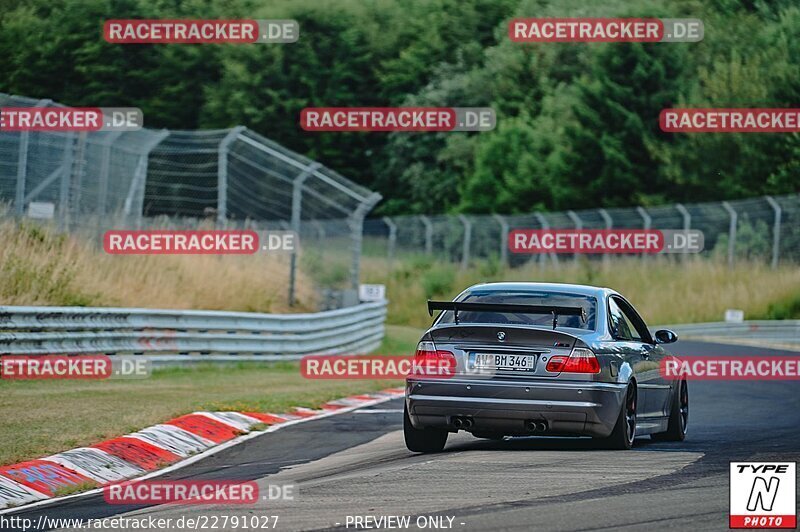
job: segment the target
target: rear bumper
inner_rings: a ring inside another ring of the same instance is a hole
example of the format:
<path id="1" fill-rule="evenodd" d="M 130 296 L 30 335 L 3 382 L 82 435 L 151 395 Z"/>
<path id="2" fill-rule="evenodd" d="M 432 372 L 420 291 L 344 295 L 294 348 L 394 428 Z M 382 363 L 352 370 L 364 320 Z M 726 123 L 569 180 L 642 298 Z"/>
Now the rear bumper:
<path id="1" fill-rule="evenodd" d="M 619 415 L 627 387 L 626 383 L 562 382 L 549 382 L 535 381 L 508 383 L 450 379 L 446 381 L 440 380 L 408 379 L 406 383 L 406 403 L 412 425 L 416 428 L 452 428 L 452 418 L 456 416 L 471 417 L 473 421 L 472 432 L 496 432 L 508 435 L 532 434 L 526 427 L 525 421 L 533 420 L 546 422 L 549 435 L 578 435 L 604 437 L 611 433 Z"/>

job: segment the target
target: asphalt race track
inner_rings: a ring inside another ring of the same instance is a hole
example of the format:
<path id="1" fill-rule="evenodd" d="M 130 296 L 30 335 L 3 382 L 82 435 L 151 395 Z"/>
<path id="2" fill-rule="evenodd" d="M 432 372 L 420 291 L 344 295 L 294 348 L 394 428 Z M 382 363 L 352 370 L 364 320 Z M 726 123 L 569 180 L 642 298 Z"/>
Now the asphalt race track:
<path id="1" fill-rule="evenodd" d="M 639 438 L 633 452 L 593 450 L 591 440 L 555 438 L 518 438 L 497 442 L 481 440 L 463 434 L 451 436 L 444 454 L 416 455 L 405 450 L 402 434 L 402 399 L 364 409 L 295 425 L 233 447 L 161 478 L 257 480 L 263 494 L 269 485 L 295 484 L 295 500 L 263 501 L 255 506 L 192 506 L 166 505 L 141 508 L 106 505 L 99 494 L 13 513 L 34 519 L 43 514 L 51 518 L 95 518 L 115 515 L 171 517 L 206 515 L 279 515 L 277 530 L 356 530 L 348 516 L 402 516 L 410 516 L 413 530 L 418 516 L 443 516 L 443 524 L 457 530 L 728 530 L 728 462 L 740 460 L 800 461 L 800 381 L 740 381 L 736 382 L 690 382 L 690 420 L 688 437 L 684 443 L 661 443 Z M 677 355 L 787 355 L 785 351 L 684 341 L 670 350 Z"/>

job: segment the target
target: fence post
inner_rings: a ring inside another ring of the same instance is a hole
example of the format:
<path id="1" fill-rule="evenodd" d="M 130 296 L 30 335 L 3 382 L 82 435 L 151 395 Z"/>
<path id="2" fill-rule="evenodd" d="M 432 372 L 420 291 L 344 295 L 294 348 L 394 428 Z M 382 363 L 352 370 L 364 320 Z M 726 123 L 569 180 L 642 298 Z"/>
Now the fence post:
<path id="1" fill-rule="evenodd" d="M 472 228 L 472 222 L 464 214 L 459 214 L 458 216 L 464 227 L 464 232 L 462 248 L 461 269 L 467 269 L 470 258 L 470 252 Z"/>
<path id="2" fill-rule="evenodd" d="M 122 134 L 120 130 L 108 134 L 104 143 L 103 152 L 100 169 L 99 182 L 98 204 L 99 206 L 98 211 L 101 216 L 105 215 L 107 206 L 108 187 L 109 183 L 110 164 L 111 150 L 114 143 Z"/>
<path id="3" fill-rule="evenodd" d="M 323 225 L 320 221 L 315 219 L 311 223 L 315 229 L 317 234 L 318 246 L 319 252 L 321 257 L 324 256 L 325 246 L 324 246 L 327 234 L 325 229 Z"/>
<path id="4" fill-rule="evenodd" d="M 778 203 L 770 196 L 765 196 L 765 198 L 772 208 L 774 212 L 773 241 L 771 268 L 777 268 L 779 257 L 780 233 L 780 228 L 782 212 L 782 209 Z"/>
<path id="5" fill-rule="evenodd" d="M 297 236 L 298 241 L 300 236 L 301 224 L 302 194 L 304 183 L 320 166 L 320 163 L 314 162 L 303 169 L 292 181 L 292 196 L 291 229 Z M 296 269 L 297 265 L 297 252 L 296 247 L 291 251 L 290 260 L 289 284 L 288 303 L 292 307 L 295 303 Z"/>
<path id="6" fill-rule="evenodd" d="M 686 233 L 690 230 L 691 222 L 691 216 L 687 209 L 680 203 L 676 203 L 675 207 L 683 217 L 683 229 Z M 681 260 L 684 261 L 687 259 L 687 253 L 681 253 Z"/>
<path id="7" fill-rule="evenodd" d="M 729 215 L 730 219 L 729 228 L 728 249 L 727 256 L 729 267 L 733 267 L 734 263 L 735 250 L 735 246 L 737 235 L 737 228 L 738 214 L 734 208 L 726 200 L 721 203 L 723 207 Z"/>
<path id="8" fill-rule="evenodd" d="M 27 166 L 29 147 L 29 140 L 30 132 L 26 130 L 21 132 L 18 153 L 16 189 L 15 192 L 15 210 L 17 215 L 21 217 L 24 213 L 26 183 L 27 177 Z M 38 101 L 33 107 L 36 108 L 41 107 L 45 107 L 52 101 L 48 99 L 43 99 Z"/>
<path id="9" fill-rule="evenodd" d="M 501 234 L 501 242 L 500 259 L 501 263 L 504 267 L 508 266 L 508 250 L 509 244 L 508 240 L 509 236 L 509 226 L 505 218 L 498 214 L 494 214 L 493 218 L 497 221 L 500 226 Z"/>
<path id="10" fill-rule="evenodd" d="M 613 221 L 611 216 L 605 209 L 601 208 L 602 209 L 598 209 L 598 212 L 603 219 L 605 226 L 605 230 L 611 230 L 613 225 Z M 610 258 L 608 253 L 604 253 L 602 260 L 605 266 L 609 264 Z"/>
<path id="11" fill-rule="evenodd" d="M 396 242 L 396 237 L 397 227 L 394 221 L 389 217 L 383 217 L 382 220 L 387 226 L 389 230 L 387 249 L 387 269 L 391 270 L 392 268 L 394 258 Z"/>
<path id="12" fill-rule="evenodd" d="M 136 228 L 140 229 L 143 216 L 148 166 L 148 161 L 150 153 L 170 134 L 168 130 L 164 129 L 154 133 L 154 137 L 150 142 L 146 144 L 140 155 L 140 159 L 131 182 L 127 196 L 124 203 L 123 214 L 127 218 L 132 214 L 135 204 L 136 212 Z"/>
<path id="13" fill-rule="evenodd" d="M 228 154 L 230 145 L 246 128 L 243 126 L 237 126 L 229 131 L 226 135 L 220 142 L 218 149 L 218 187 L 217 210 L 217 222 L 219 226 L 224 226 L 227 219 L 227 199 L 228 177 Z"/>
<path id="14" fill-rule="evenodd" d="M 352 247 L 351 278 L 351 289 L 358 291 L 360 280 L 360 263 L 362 247 L 363 227 L 364 219 L 366 215 L 380 200 L 383 197 L 377 193 L 372 193 L 358 205 L 349 218 L 349 223 L 351 231 Z"/>
<path id="15" fill-rule="evenodd" d="M 550 229 L 550 226 L 543 214 L 538 212 L 532 213 L 540 225 L 542 229 L 546 230 Z M 547 254 L 550 258 L 553 263 L 557 265 L 559 262 L 558 258 L 556 254 L 552 252 Z M 546 258 L 545 254 L 541 253 L 539 261 L 541 267 L 545 266 L 544 265 L 544 261 Z"/>
<path id="16" fill-rule="evenodd" d="M 73 165 L 70 186 L 70 211 L 71 211 L 69 223 L 80 218 L 81 211 L 83 180 L 87 163 L 86 151 L 89 140 L 89 133 L 85 131 L 78 132 L 75 160 Z"/>
<path id="17" fill-rule="evenodd" d="M 431 222 L 429 218 L 424 215 L 420 215 L 420 219 L 425 227 L 425 253 L 429 255 L 432 254 L 432 249 L 433 227 Z"/>
<path id="18" fill-rule="evenodd" d="M 645 208 L 641 206 L 637 206 L 636 209 L 637 212 L 641 217 L 643 221 L 643 229 L 648 230 L 651 228 L 652 220 L 651 216 L 647 212 Z M 648 256 L 647 254 L 641 254 L 642 261 L 647 260 Z"/>
<path id="19" fill-rule="evenodd" d="M 583 225 L 582 221 L 578 215 L 572 210 L 568 210 L 567 213 L 568 216 L 573 223 L 575 227 L 575 229 L 579 231 L 583 229 Z M 574 260 L 577 262 L 579 258 L 579 253 L 575 252 L 574 255 Z"/>
<path id="20" fill-rule="evenodd" d="M 648 231 L 651 227 L 652 219 L 644 207 L 638 206 L 636 208 L 637 213 L 642 217 L 643 221 L 643 229 Z"/>
<path id="21" fill-rule="evenodd" d="M 322 223 L 318 220 L 314 220 L 312 223 L 315 228 L 317 233 L 317 237 L 321 244 L 326 238 L 326 232 L 324 227 Z"/>
<path id="22" fill-rule="evenodd" d="M 71 132 L 66 134 L 65 147 L 62 166 L 63 169 L 60 177 L 59 188 L 59 226 L 61 230 L 67 230 L 68 226 L 69 202 L 69 197 L 70 179 L 72 174 L 73 158 L 73 152 L 75 149 L 75 134 Z"/>

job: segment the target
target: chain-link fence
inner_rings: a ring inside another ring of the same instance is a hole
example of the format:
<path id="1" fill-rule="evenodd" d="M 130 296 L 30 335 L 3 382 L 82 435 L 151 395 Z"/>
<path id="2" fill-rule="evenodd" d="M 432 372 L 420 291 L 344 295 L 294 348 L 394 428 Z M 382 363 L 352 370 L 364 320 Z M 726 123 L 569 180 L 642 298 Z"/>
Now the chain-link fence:
<path id="1" fill-rule="evenodd" d="M 88 233 L 98 242 L 101 234 L 109 228 L 245 228 L 259 230 L 294 230 L 300 235 L 301 252 L 287 259 L 289 302 L 294 300 L 296 271 L 301 268 L 323 291 L 322 309 L 343 305 L 342 289 L 354 303 L 353 290 L 358 286 L 362 254 L 386 258 L 390 264 L 404 255 L 424 255 L 466 266 L 480 258 L 515 267 L 531 261 L 556 262 L 573 259 L 568 255 L 528 255 L 509 253 L 507 238 L 512 229 L 692 229 L 704 232 L 704 257 L 714 256 L 733 265 L 737 260 L 762 260 L 770 264 L 800 261 L 800 196 L 762 197 L 738 201 L 508 215 L 480 215 L 399 216 L 363 220 L 381 197 L 334 172 L 243 127 L 222 130 L 194 131 L 143 130 L 126 132 L 59 133 L 55 132 L 0 132 L 0 201 L 8 202 L 16 216 L 50 219 L 63 230 Z M 34 100 L 0 93 L 0 107 L 60 106 L 48 100 Z"/>
<path id="2" fill-rule="evenodd" d="M 704 249 L 699 255 L 703 257 L 716 257 L 732 265 L 738 260 L 763 260 L 775 267 L 781 262 L 800 262 L 800 194 L 777 197 L 762 197 L 726 202 L 665 205 L 661 206 L 538 213 L 504 216 L 498 215 L 400 216 L 366 220 L 364 230 L 370 255 L 385 256 L 390 263 L 400 255 L 421 254 L 458 263 L 465 267 L 477 259 L 497 260 L 513 267 L 529 261 L 559 261 L 577 259 L 577 256 L 549 254 L 527 255 L 510 253 L 507 239 L 509 231 L 516 229 L 624 229 L 701 230 L 704 236 Z"/>
<path id="3" fill-rule="evenodd" d="M 10 203 L 15 215 L 51 220 L 63 230 L 86 233 L 96 238 L 109 228 L 183 228 L 202 227 L 292 230 L 305 237 L 335 244 L 338 251 L 348 251 L 346 280 L 335 274 L 336 287 L 358 288 L 363 218 L 380 199 L 378 195 L 314 161 L 297 154 L 242 126 L 230 129 L 205 131 L 177 131 L 142 129 L 130 132 L 103 131 L 86 133 L 34 132 L 0 132 L 0 200 Z M 0 107 L 64 107 L 56 103 L 0 93 Z M 289 270 L 289 301 L 293 303 L 298 256 L 292 253 Z M 311 265 L 324 270 L 322 259 L 310 254 Z M 327 284 L 323 271 L 319 272 L 323 284 Z"/>

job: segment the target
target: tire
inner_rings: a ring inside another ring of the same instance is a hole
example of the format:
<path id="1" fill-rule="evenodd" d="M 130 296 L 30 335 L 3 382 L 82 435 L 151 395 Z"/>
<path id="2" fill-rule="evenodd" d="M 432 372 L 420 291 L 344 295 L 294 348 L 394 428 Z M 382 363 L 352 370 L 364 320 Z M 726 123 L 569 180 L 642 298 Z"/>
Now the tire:
<path id="1" fill-rule="evenodd" d="M 628 450 L 632 448 L 635 437 L 636 421 L 637 395 L 635 386 L 631 383 L 628 387 L 618 419 L 610 436 L 602 440 L 603 446 L 608 449 L 621 450 Z"/>
<path id="2" fill-rule="evenodd" d="M 432 429 L 417 429 L 412 426 L 408 413 L 407 406 L 404 406 L 404 432 L 405 442 L 408 449 L 413 452 L 430 453 L 440 452 L 444 449 L 448 435 L 448 430 Z"/>
<path id="3" fill-rule="evenodd" d="M 685 440 L 688 424 L 689 407 L 688 388 L 688 383 L 684 380 L 680 382 L 677 393 L 675 394 L 671 403 L 670 412 L 667 431 L 659 433 L 651 434 L 651 439 L 658 441 L 668 441 L 679 442 Z"/>
<path id="4" fill-rule="evenodd" d="M 476 432 L 472 433 L 474 437 L 484 439 L 499 441 L 504 439 L 504 434 L 499 433 L 487 432 Z"/>

